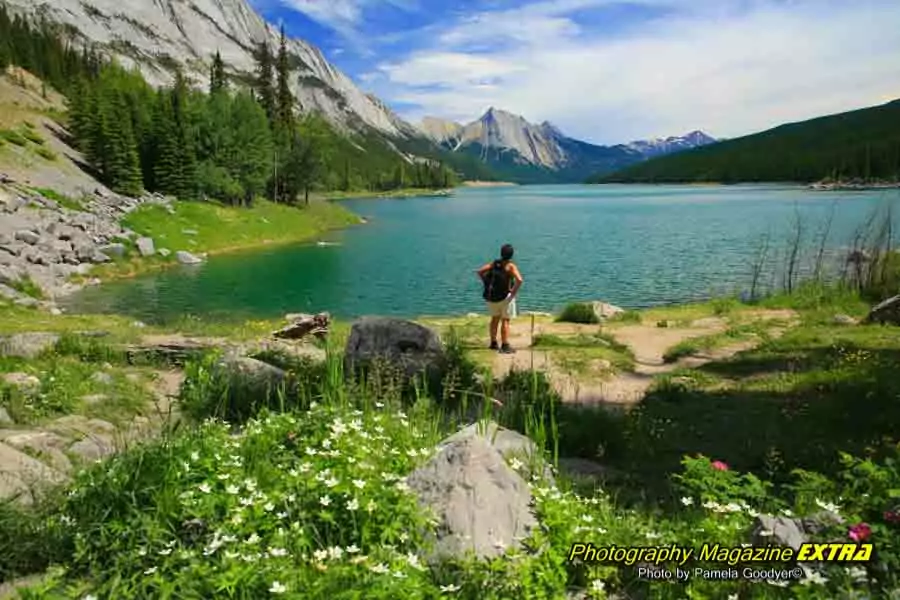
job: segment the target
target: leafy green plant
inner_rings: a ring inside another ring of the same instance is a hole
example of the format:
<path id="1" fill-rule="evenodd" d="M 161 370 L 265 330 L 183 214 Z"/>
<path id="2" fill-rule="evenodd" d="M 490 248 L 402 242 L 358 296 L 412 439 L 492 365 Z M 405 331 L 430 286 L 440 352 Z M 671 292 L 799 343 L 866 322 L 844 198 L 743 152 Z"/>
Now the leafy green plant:
<path id="1" fill-rule="evenodd" d="M 599 318 L 594 311 L 593 306 L 589 303 L 569 303 L 563 310 L 556 320 L 559 322 L 566 322 L 584 324 L 595 324 L 600 322 Z"/>
<path id="2" fill-rule="evenodd" d="M 40 147 L 35 150 L 36 154 L 42 158 L 49 161 L 55 161 L 58 157 L 56 153 L 49 149 L 44 147 Z"/>
<path id="3" fill-rule="evenodd" d="M 40 146 L 44 144 L 45 140 L 35 131 L 31 128 L 26 127 L 20 131 L 21 136 L 35 144 Z"/>
<path id="4" fill-rule="evenodd" d="M 0 137 L 13 144 L 19 146 L 25 146 L 27 143 L 27 139 L 17 132 L 13 130 L 0 130 Z"/>

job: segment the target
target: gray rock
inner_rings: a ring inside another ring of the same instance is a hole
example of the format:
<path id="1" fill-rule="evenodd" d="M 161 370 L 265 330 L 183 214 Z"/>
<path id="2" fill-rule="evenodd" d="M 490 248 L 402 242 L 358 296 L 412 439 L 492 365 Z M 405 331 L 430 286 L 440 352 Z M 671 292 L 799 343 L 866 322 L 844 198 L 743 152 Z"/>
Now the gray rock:
<path id="1" fill-rule="evenodd" d="M 43 352 L 53 347 L 59 339 L 59 334 L 40 332 L 29 332 L 16 334 L 0 338 L 0 356 L 11 356 L 25 358 L 34 358 Z"/>
<path id="2" fill-rule="evenodd" d="M 21 372 L 13 372 L 3 374 L 2 378 L 5 383 L 27 393 L 31 393 L 37 391 L 41 385 L 41 380 L 35 376 Z"/>
<path id="3" fill-rule="evenodd" d="M 286 385 L 286 372 L 280 368 L 250 357 L 240 356 L 236 353 L 228 353 L 216 364 L 215 376 L 227 381 L 231 390 L 254 397 L 261 398 L 274 397 L 282 386 Z"/>
<path id="4" fill-rule="evenodd" d="M 111 260 L 109 256 L 97 250 L 95 250 L 91 255 L 90 260 L 92 263 L 99 264 L 105 263 Z"/>
<path id="5" fill-rule="evenodd" d="M 1 250 L 13 256 L 21 256 L 25 250 L 29 246 L 23 243 L 16 242 L 11 244 L 7 244 L 0 246 L 0 250 Z"/>
<path id="6" fill-rule="evenodd" d="M 593 310 L 598 319 L 603 321 L 625 312 L 623 308 L 601 301 L 596 301 L 592 303 Z"/>
<path id="7" fill-rule="evenodd" d="M 0 499 L 13 500 L 24 505 L 31 504 L 43 489 L 66 481 L 66 477 L 38 460 L 4 443 L 0 443 Z"/>
<path id="8" fill-rule="evenodd" d="M 66 415 L 51 422 L 45 427 L 47 430 L 55 432 L 67 437 L 102 436 L 110 436 L 114 435 L 116 431 L 116 427 L 109 422 L 98 419 L 92 419 L 79 415 Z"/>
<path id="9" fill-rule="evenodd" d="M 16 301 L 27 298 L 23 294 L 12 288 L 4 284 L 0 283 L 0 297 L 10 300 Z"/>
<path id="10" fill-rule="evenodd" d="M 428 559 L 461 558 L 471 553 L 480 558 L 496 557 L 504 553 L 506 549 L 516 548 L 537 524 L 531 505 L 532 499 L 529 487 L 523 479 L 507 465 L 499 451 L 480 436 L 472 436 L 446 446 L 426 464 L 413 472 L 407 479 L 407 483 L 417 496 L 421 505 L 438 519 L 439 524 L 435 533 L 434 552 Z"/>
<path id="11" fill-rule="evenodd" d="M 857 325 L 857 320 L 847 315 L 843 314 L 836 314 L 832 319 L 832 323 L 836 325 Z"/>
<path id="12" fill-rule="evenodd" d="M 109 397 L 105 394 L 90 394 L 92 395 L 87 395 L 80 398 L 81 403 L 87 406 L 91 406 L 105 402 Z"/>
<path id="13" fill-rule="evenodd" d="M 8 426 L 13 425 L 16 423 L 9 414 L 6 408 L 0 405 L 0 426 Z"/>
<path id="14" fill-rule="evenodd" d="M 120 258 L 124 256 L 126 251 L 125 245 L 121 243 L 111 243 L 102 246 L 98 248 L 99 251 L 110 258 Z"/>
<path id="15" fill-rule="evenodd" d="M 900 294 L 888 299 L 874 307 L 866 318 L 865 323 L 876 323 L 896 325 L 900 325 Z"/>
<path id="16" fill-rule="evenodd" d="M 367 367 L 379 361 L 384 361 L 396 368 L 408 378 L 424 374 L 428 377 L 441 376 L 446 364 L 446 358 L 441 341 L 437 333 L 428 328 L 414 322 L 395 318 L 375 317 L 365 317 L 353 323 L 345 350 L 345 355 L 348 371 L 361 367 Z"/>
<path id="17" fill-rule="evenodd" d="M 23 242 L 30 245 L 36 245 L 40 240 L 40 235 L 30 230 L 20 230 L 15 232 L 15 240 Z"/>
<path id="18" fill-rule="evenodd" d="M 8 436 L 2 441 L 20 451 L 26 451 L 40 459 L 59 472 L 69 474 L 72 470 L 72 464 L 64 451 L 71 441 L 51 432 L 39 431 L 30 431 Z"/>
<path id="19" fill-rule="evenodd" d="M 187 265 L 194 264 L 198 264 L 203 262 L 203 260 L 195 255 L 189 252 L 185 251 L 176 251 L 176 258 L 179 263 Z"/>
<path id="20" fill-rule="evenodd" d="M 69 225 L 63 224 L 54 227 L 54 232 L 59 240 L 74 242 L 82 239 L 82 235 L 79 230 Z"/>
<path id="21" fill-rule="evenodd" d="M 137 248 L 142 257 L 151 256 L 155 254 L 155 250 L 154 243 L 152 239 L 148 237 L 140 237 L 136 242 Z"/>
<path id="22" fill-rule="evenodd" d="M 110 456 L 116 452 L 116 446 L 112 439 L 105 436 L 94 435 L 86 437 L 76 442 L 69 447 L 68 451 L 72 454 L 87 462 L 94 462 Z"/>
<path id="23" fill-rule="evenodd" d="M 98 371 L 93 374 L 91 378 L 92 382 L 98 383 L 102 385 L 111 385 L 113 382 L 113 377 L 108 373 Z"/>
<path id="24" fill-rule="evenodd" d="M 476 437 L 480 438 L 498 451 L 506 461 L 519 460 L 523 465 L 521 472 L 531 475 L 542 475 L 548 483 L 554 484 L 553 475 L 548 463 L 540 450 L 533 440 L 518 432 L 498 426 L 495 422 L 478 423 L 469 425 L 447 438 L 438 445 L 439 449 Z"/>
<path id="25" fill-rule="evenodd" d="M 0 266 L 0 284 L 8 285 L 9 286 L 17 284 L 21 279 L 21 272 L 18 268 L 10 266 Z"/>
<path id="26" fill-rule="evenodd" d="M 759 515 L 756 519 L 752 534 L 755 543 L 761 545 L 773 544 L 790 547 L 797 551 L 802 544 L 809 541 L 800 520 L 781 516 Z"/>
<path id="27" fill-rule="evenodd" d="M 157 252 L 159 255 L 165 258 L 169 256 L 171 253 L 170 249 L 164 248 L 159 248 Z"/>

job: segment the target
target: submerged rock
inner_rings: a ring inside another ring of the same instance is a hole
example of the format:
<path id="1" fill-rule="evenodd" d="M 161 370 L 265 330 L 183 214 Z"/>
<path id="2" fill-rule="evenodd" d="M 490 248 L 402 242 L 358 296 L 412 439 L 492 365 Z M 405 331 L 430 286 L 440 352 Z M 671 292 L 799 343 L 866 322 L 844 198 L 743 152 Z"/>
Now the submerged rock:
<path id="1" fill-rule="evenodd" d="M 185 251 L 176 251 L 176 258 L 179 263 L 187 265 L 192 264 L 198 264 L 203 262 L 203 259 L 189 252 Z"/>

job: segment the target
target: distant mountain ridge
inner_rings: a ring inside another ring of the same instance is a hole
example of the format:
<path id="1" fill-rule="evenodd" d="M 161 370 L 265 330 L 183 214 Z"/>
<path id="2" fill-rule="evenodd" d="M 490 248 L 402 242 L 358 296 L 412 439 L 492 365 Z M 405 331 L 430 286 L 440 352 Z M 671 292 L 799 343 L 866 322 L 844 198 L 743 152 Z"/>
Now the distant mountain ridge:
<path id="1" fill-rule="evenodd" d="M 589 181 L 614 183 L 753 182 L 786 182 L 807 183 L 825 179 L 900 180 L 900 99 L 885 104 L 782 125 L 759 133 L 731 139 L 670 155 L 658 157 L 611 174 L 599 172 Z"/>
<path id="2" fill-rule="evenodd" d="M 548 121 L 533 125 L 523 117 L 491 106 L 479 119 L 465 125 L 434 117 L 425 117 L 417 127 L 422 133 L 448 151 L 473 155 L 503 177 L 522 183 L 558 182 L 579 182 L 598 172 L 607 173 L 641 162 L 649 158 L 713 143 L 716 139 L 698 130 L 685 135 L 611 146 L 600 146 L 569 137 Z"/>

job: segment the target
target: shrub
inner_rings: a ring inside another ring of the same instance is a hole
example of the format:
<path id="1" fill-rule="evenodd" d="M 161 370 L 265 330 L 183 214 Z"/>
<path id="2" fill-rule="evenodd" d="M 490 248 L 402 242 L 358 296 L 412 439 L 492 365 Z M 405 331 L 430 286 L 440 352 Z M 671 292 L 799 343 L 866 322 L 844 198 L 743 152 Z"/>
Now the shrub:
<path id="1" fill-rule="evenodd" d="M 15 145 L 20 146 L 25 146 L 27 143 L 27 139 L 17 132 L 12 130 L 0 130 L 0 137 Z"/>
<path id="2" fill-rule="evenodd" d="M 57 158 L 57 154 L 51 150 L 43 147 L 40 147 L 35 150 L 36 154 L 42 158 L 49 161 L 55 161 Z"/>
<path id="3" fill-rule="evenodd" d="M 45 140 L 35 131 L 29 128 L 25 128 L 20 132 L 23 137 L 35 144 L 40 146 L 44 144 Z"/>
<path id="4" fill-rule="evenodd" d="M 584 324 L 596 324 L 600 322 L 599 318 L 593 310 L 593 306 L 589 303 L 569 303 L 563 310 L 557 319 L 558 322 L 564 322 Z"/>

